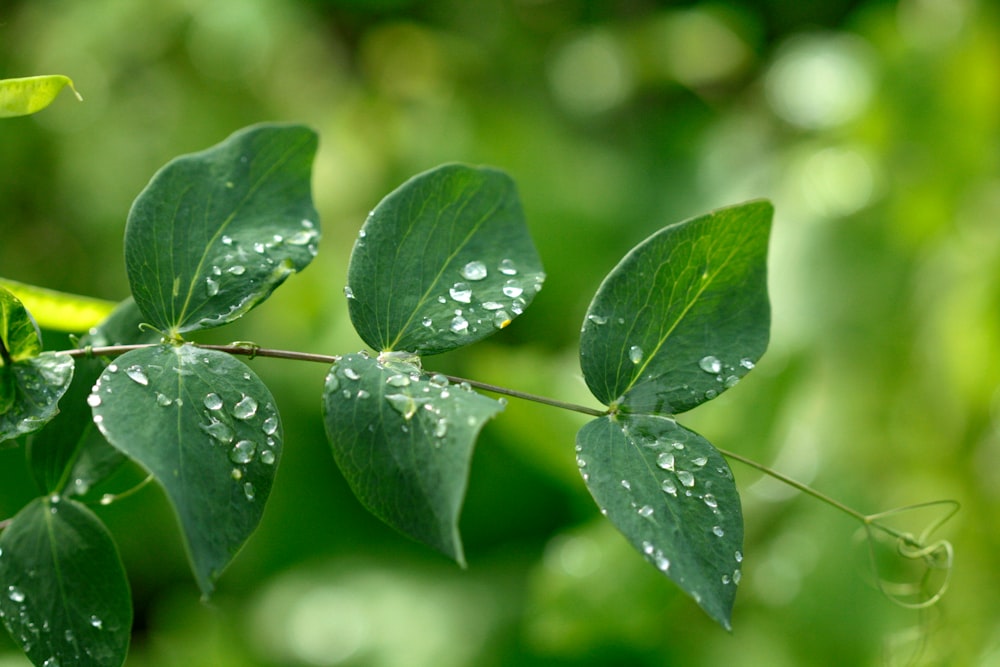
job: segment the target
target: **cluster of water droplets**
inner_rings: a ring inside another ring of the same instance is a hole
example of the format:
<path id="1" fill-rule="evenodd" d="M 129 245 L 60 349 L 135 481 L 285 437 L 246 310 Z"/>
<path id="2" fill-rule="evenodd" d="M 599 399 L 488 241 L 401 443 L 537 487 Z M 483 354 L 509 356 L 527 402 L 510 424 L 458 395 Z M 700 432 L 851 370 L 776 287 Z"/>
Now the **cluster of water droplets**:
<path id="1" fill-rule="evenodd" d="M 258 460 L 266 466 L 274 466 L 278 457 L 277 448 L 278 416 L 272 404 L 268 403 L 262 406 L 253 396 L 242 393 L 227 400 L 215 392 L 208 392 L 203 399 L 205 421 L 200 428 L 217 444 L 227 449 L 230 462 L 234 465 L 230 474 L 234 481 L 241 482 L 247 472 L 249 465 Z M 244 481 L 241 487 L 244 495 L 249 502 L 256 498 L 256 490 L 252 482 Z"/>
<path id="2" fill-rule="evenodd" d="M 755 367 L 755 363 L 752 359 L 744 357 L 734 364 L 725 362 L 713 355 L 706 355 L 698 361 L 699 368 L 704 372 L 715 376 L 715 380 L 720 384 L 723 389 L 727 389 L 737 385 L 742 376 Z M 713 399 L 720 393 L 721 389 L 707 389 L 705 393 L 705 399 Z"/>

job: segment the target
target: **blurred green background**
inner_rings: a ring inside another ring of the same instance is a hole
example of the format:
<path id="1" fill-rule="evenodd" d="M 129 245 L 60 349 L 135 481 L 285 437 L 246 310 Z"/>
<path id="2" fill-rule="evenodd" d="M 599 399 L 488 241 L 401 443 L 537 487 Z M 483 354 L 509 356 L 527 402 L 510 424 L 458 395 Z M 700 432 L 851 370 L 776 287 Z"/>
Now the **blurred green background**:
<path id="1" fill-rule="evenodd" d="M 0 9 L 0 78 L 60 72 L 73 78 L 85 102 L 66 94 L 39 115 L 0 123 L 0 276 L 119 301 L 128 294 L 120 243 L 130 203 L 158 167 L 178 154 L 206 148 L 244 125 L 263 120 L 305 121 L 321 133 L 313 187 L 325 235 L 316 262 L 239 323 L 202 337 L 333 354 L 359 350 L 341 293 L 351 244 L 368 210 L 407 176 L 449 160 L 496 165 L 515 177 L 549 278 L 531 309 L 490 342 L 424 362 L 428 367 L 590 405 L 574 347 L 585 308 L 603 276 L 631 246 L 666 224 L 750 197 L 771 197 L 778 209 L 771 246 L 772 346 L 753 374 L 724 396 L 681 418 L 719 446 L 754 457 L 867 513 L 945 497 L 959 500 L 964 510 L 939 533 L 955 543 L 954 577 L 943 602 L 926 613 L 902 609 L 875 590 L 854 521 L 735 462 L 747 527 L 744 574 L 729 635 L 637 555 L 598 513 L 575 469 L 573 446 L 579 416 L 513 400 L 479 440 L 462 525 L 470 568 L 466 572 L 393 532 L 359 508 L 333 464 L 319 417 L 324 367 L 262 359 L 251 362 L 278 399 L 286 430 L 285 458 L 261 527 L 221 580 L 216 597 L 200 603 L 169 508 L 154 487 L 99 511 L 118 539 L 136 600 L 136 625 L 128 666 L 637 666 L 1000 665 L 1000 277 L 1000 11 L 988 0 L 745 0 L 663 3 L 629 0 L 6 0 Z M 0 518 L 13 515 L 34 493 L 20 450 L 0 452 Z M 0 667 L 28 665 L 6 636 L 0 639 Z M 897 517 L 915 531 L 937 517 L 926 510 Z M 127 471 L 90 495 L 127 488 L 138 476 Z"/>

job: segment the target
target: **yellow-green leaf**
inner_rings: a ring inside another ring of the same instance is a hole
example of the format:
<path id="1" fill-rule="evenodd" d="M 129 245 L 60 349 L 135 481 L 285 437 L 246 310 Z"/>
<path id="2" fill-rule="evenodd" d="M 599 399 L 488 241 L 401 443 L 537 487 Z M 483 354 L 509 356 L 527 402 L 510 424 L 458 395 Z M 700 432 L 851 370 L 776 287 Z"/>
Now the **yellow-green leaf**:
<path id="1" fill-rule="evenodd" d="M 49 106 L 62 89 L 68 85 L 78 99 L 82 101 L 82 97 L 76 90 L 72 82 L 68 77 L 61 75 L 45 75 L 39 76 L 0 80 L 0 118 L 28 115 L 41 110 Z"/>
<path id="2" fill-rule="evenodd" d="M 52 290 L 11 280 L 0 278 L 0 286 L 12 293 L 32 315 L 39 326 L 53 331 L 78 332 L 85 331 L 104 321 L 118 304 L 110 301 Z"/>

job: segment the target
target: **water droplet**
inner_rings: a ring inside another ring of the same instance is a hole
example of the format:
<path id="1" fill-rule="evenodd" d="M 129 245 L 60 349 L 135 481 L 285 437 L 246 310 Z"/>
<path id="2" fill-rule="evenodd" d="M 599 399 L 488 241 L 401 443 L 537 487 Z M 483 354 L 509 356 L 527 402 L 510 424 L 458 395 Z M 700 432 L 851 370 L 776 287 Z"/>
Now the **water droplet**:
<path id="1" fill-rule="evenodd" d="M 676 472 L 679 481 L 686 487 L 693 487 L 695 484 L 695 479 L 692 473 L 685 471 L 681 470 Z"/>
<path id="2" fill-rule="evenodd" d="M 348 285 L 344 287 L 344 293 L 346 298 L 349 299 L 355 299 L 354 294 L 352 288 Z"/>
<path id="3" fill-rule="evenodd" d="M 221 268 L 218 266 L 212 266 L 211 270 L 214 276 L 220 276 L 222 272 Z"/>
<path id="4" fill-rule="evenodd" d="M 252 483 L 246 482 L 243 486 L 244 495 L 248 501 L 253 501 L 255 497 L 255 489 Z"/>
<path id="5" fill-rule="evenodd" d="M 243 474 L 242 470 L 237 468 L 233 468 L 231 472 L 231 478 L 238 481 L 238 480 L 242 479 Z"/>
<path id="6" fill-rule="evenodd" d="M 666 493 L 673 496 L 677 496 L 677 490 L 676 486 L 672 480 L 668 479 L 664 479 L 661 485 L 661 489 Z"/>
<path id="7" fill-rule="evenodd" d="M 724 381 L 724 386 L 727 388 L 731 388 L 740 382 L 740 378 L 734 375 L 729 375 L 731 376 L 726 377 Z"/>
<path id="8" fill-rule="evenodd" d="M 718 507 L 717 501 L 713 494 L 705 494 L 703 498 L 704 503 L 709 507 L 714 509 Z"/>
<path id="9" fill-rule="evenodd" d="M 643 541 L 642 546 L 643 552 L 647 555 L 652 555 L 655 550 L 654 546 L 648 541 Z"/>
<path id="10" fill-rule="evenodd" d="M 396 387 L 402 387 L 410 385 L 410 379 L 405 375 L 399 374 L 395 374 L 387 378 L 386 383 L 391 386 Z"/>
<path id="11" fill-rule="evenodd" d="M 512 260 L 508 259 L 503 259 L 500 263 L 498 268 L 501 273 L 505 275 L 517 275 L 517 270 Z"/>
<path id="12" fill-rule="evenodd" d="M 429 317 L 424 317 L 422 320 L 422 325 L 426 327 L 428 327 L 432 326 L 432 319 Z"/>
<path id="13" fill-rule="evenodd" d="M 42 667 L 60 667 L 60 661 L 55 657 L 50 657 L 43 662 Z"/>
<path id="14" fill-rule="evenodd" d="M 698 363 L 700 368 L 707 373 L 719 373 L 722 368 L 722 363 L 717 357 L 709 355 L 702 358 Z"/>
<path id="15" fill-rule="evenodd" d="M 607 323 L 607 317 L 603 317 L 595 314 L 588 314 L 587 319 L 597 325 L 603 325 Z"/>
<path id="16" fill-rule="evenodd" d="M 92 407 L 99 407 L 102 403 L 102 399 L 97 393 L 93 393 L 88 396 L 87 401 L 88 405 Z"/>
<path id="17" fill-rule="evenodd" d="M 486 278 L 488 273 L 486 265 L 480 261 L 473 261 L 466 264 L 461 271 L 462 276 L 468 280 L 477 281 Z"/>
<path id="18" fill-rule="evenodd" d="M 444 374 L 436 373 L 430 377 L 429 381 L 431 385 L 441 388 L 448 386 L 448 378 Z"/>
<path id="19" fill-rule="evenodd" d="M 257 242 L 253 244 L 253 250 L 259 254 L 263 254 L 265 251 L 265 246 L 262 242 Z"/>
<path id="20" fill-rule="evenodd" d="M 210 393 L 205 396 L 204 401 L 204 406 L 210 410 L 220 410 L 223 406 L 223 402 L 222 398 L 218 395 L 214 393 Z"/>
<path id="21" fill-rule="evenodd" d="M 683 450 L 685 447 L 683 443 L 679 442 L 673 442 L 672 444 L 671 442 L 671 447 L 676 450 Z"/>
<path id="22" fill-rule="evenodd" d="M 693 464 L 698 467 L 702 467 L 706 465 L 708 459 L 705 457 L 697 457 L 692 460 Z"/>
<path id="23" fill-rule="evenodd" d="M 742 358 L 739 363 L 742 367 L 748 370 L 755 368 L 755 363 L 751 359 L 747 358 Z"/>
<path id="24" fill-rule="evenodd" d="M 629 348 L 629 359 L 633 364 L 637 364 L 641 362 L 643 358 L 643 351 L 641 347 L 634 345 Z"/>
<path id="25" fill-rule="evenodd" d="M 142 368 L 137 365 L 132 365 L 126 369 L 126 373 L 130 379 L 141 385 L 146 386 L 149 382 L 148 378 Z"/>
<path id="26" fill-rule="evenodd" d="M 456 315 L 452 320 L 450 326 L 451 331 L 458 333 L 463 333 L 467 331 L 469 322 L 465 318 L 460 315 Z"/>
<path id="27" fill-rule="evenodd" d="M 91 615 L 89 619 L 91 626 L 97 629 L 103 629 L 103 622 L 101 618 L 95 615 Z"/>
<path id="28" fill-rule="evenodd" d="M 516 315 L 522 314 L 527 304 L 525 300 L 521 298 L 515 298 L 512 302 L 510 307 L 512 312 Z"/>
<path id="29" fill-rule="evenodd" d="M 725 533 L 723 529 L 719 526 L 713 526 L 712 530 L 713 534 L 717 536 L 718 537 L 723 537 Z"/>
<path id="30" fill-rule="evenodd" d="M 245 464 L 251 462 L 256 451 L 256 444 L 249 440 L 239 440 L 234 446 L 230 453 L 229 457 L 232 462 L 240 464 Z"/>
<path id="31" fill-rule="evenodd" d="M 621 485 L 624 489 L 629 490 L 631 490 L 631 483 L 627 480 L 623 479 L 622 481 L 621 479 Z"/>
<path id="32" fill-rule="evenodd" d="M 244 274 L 246 270 L 244 266 L 240 265 L 233 265 L 228 268 L 227 272 L 233 275 L 239 276 Z"/>
<path id="33" fill-rule="evenodd" d="M 488 301 L 482 303 L 482 308 L 488 311 L 495 311 L 504 308 L 504 304 L 494 301 Z"/>
<path id="34" fill-rule="evenodd" d="M 251 396 L 244 395 L 242 399 L 236 403 L 233 409 L 233 416 L 238 419 L 247 420 L 251 418 L 256 414 L 258 406 L 257 401 Z"/>
<path id="35" fill-rule="evenodd" d="M 652 516 L 654 512 L 654 508 L 649 505 L 644 505 L 637 510 L 638 514 L 644 518 L 648 518 Z"/>
<path id="36" fill-rule="evenodd" d="M 433 433 L 435 437 L 439 438 L 443 438 L 447 434 L 448 426 L 446 419 L 440 419 L 436 422 Z"/>
<path id="37" fill-rule="evenodd" d="M 356 395 L 358 399 L 365 399 L 369 397 L 370 397 L 370 394 L 367 390 L 363 389 L 359 389 Z"/>
<path id="38" fill-rule="evenodd" d="M 667 452 L 663 452 L 658 455 L 657 460 L 657 464 L 661 469 L 673 471 L 675 463 L 674 454 Z"/>
<path id="39" fill-rule="evenodd" d="M 502 289 L 503 294 L 512 298 L 518 297 L 524 292 L 520 282 L 515 279 L 508 279 L 505 283 Z"/>
<path id="40" fill-rule="evenodd" d="M 206 277 L 206 290 L 209 297 L 214 296 L 218 294 L 220 290 L 220 286 L 218 281 L 210 277 Z"/>
<path id="41" fill-rule="evenodd" d="M 25 600 L 25 595 L 20 589 L 12 585 L 8 587 L 8 595 L 9 599 L 15 602 L 20 603 Z"/>
<path id="42" fill-rule="evenodd" d="M 734 570 L 732 579 L 734 584 L 738 585 L 739 584 L 741 580 L 742 574 L 740 569 L 735 569 L 737 570 Z"/>
<path id="43" fill-rule="evenodd" d="M 156 394 L 156 401 L 159 406 L 163 407 L 167 407 L 173 404 L 173 400 L 169 397 L 162 393 L 158 392 Z"/>
<path id="44" fill-rule="evenodd" d="M 471 287 L 466 283 L 459 282 L 454 284 L 449 290 L 449 293 L 452 299 L 461 303 L 471 303 L 472 292 Z"/>
<path id="45" fill-rule="evenodd" d="M 705 392 L 705 398 L 709 400 L 713 399 L 718 396 L 718 392 L 715 390 L 710 389 Z"/>
<path id="46" fill-rule="evenodd" d="M 262 430 L 265 435 L 273 435 L 277 431 L 278 425 L 278 419 L 274 416 L 269 416 L 263 421 L 262 426 Z"/>
<path id="47" fill-rule="evenodd" d="M 729 584 L 731 581 L 730 576 L 727 574 L 723 574 L 721 578 L 722 583 L 725 585 Z"/>
<path id="48" fill-rule="evenodd" d="M 360 377 L 359 373 L 350 367 L 345 367 L 343 370 L 343 374 L 346 378 L 357 381 Z"/>
<path id="49" fill-rule="evenodd" d="M 500 329 L 507 327 L 511 322 L 511 317 L 507 312 L 503 310 L 498 310 L 494 315 L 493 321 L 495 326 Z"/>
<path id="50" fill-rule="evenodd" d="M 405 394 L 397 393 L 395 394 L 387 394 L 385 397 L 386 401 L 406 420 L 410 420 L 417 413 L 418 405 L 415 399 L 411 396 Z"/>
<path id="51" fill-rule="evenodd" d="M 743 555 L 741 551 L 737 550 L 734 555 L 734 557 L 737 563 L 741 563 L 743 559 Z"/>
<path id="52" fill-rule="evenodd" d="M 670 564 L 669 559 L 665 557 L 661 552 L 655 556 L 654 561 L 656 566 L 660 571 L 665 572 L 669 570 Z"/>
<path id="53" fill-rule="evenodd" d="M 221 238 L 221 242 L 225 245 L 232 245 L 233 243 L 233 239 L 229 236 L 224 234 Z"/>
<path id="54" fill-rule="evenodd" d="M 265 449 L 260 454 L 260 458 L 263 463 L 267 465 L 272 465 L 275 463 L 276 457 L 275 453 L 269 449 Z"/>

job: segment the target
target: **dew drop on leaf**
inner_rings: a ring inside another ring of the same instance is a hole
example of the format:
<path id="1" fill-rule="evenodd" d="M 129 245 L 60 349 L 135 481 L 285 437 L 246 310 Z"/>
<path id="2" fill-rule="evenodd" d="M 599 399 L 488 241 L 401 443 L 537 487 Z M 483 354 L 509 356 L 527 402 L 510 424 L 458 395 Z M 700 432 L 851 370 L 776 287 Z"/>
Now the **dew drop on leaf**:
<path id="1" fill-rule="evenodd" d="M 263 463 L 267 465 L 273 465 L 276 459 L 275 455 L 273 451 L 268 449 L 269 450 L 263 450 L 260 454 L 260 458 Z"/>
<path id="2" fill-rule="evenodd" d="M 631 490 L 631 483 L 627 480 L 622 479 L 624 480 L 621 480 L 621 485 L 624 489 L 629 490 Z"/>
<path id="3" fill-rule="evenodd" d="M 210 410 L 220 410 L 223 406 L 223 400 L 218 394 L 210 393 L 204 397 L 204 406 Z"/>
<path id="4" fill-rule="evenodd" d="M 661 489 L 666 493 L 673 496 L 677 496 L 677 490 L 676 486 L 672 480 L 668 479 L 664 479 L 661 485 Z"/>
<path id="5" fill-rule="evenodd" d="M 103 622 L 101 618 L 95 615 L 90 615 L 89 621 L 91 626 L 97 629 L 103 629 Z"/>
<path id="6" fill-rule="evenodd" d="M 406 375 L 400 374 L 395 374 L 386 378 L 386 384 L 395 387 L 403 387 L 407 386 L 411 383 L 409 379 Z"/>
<path id="7" fill-rule="evenodd" d="M 240 464 L 250 463 L 256 451 L 256 444 L 248 440 L 240 440 L 235 445 L 231 451 L 229 457 L 232 462 Z"/>
<path id="8" fill-rule="evenodd" d="M 587 319 L 597 325 L 603 325 L 607 323 L 607 317 L 603 317 L 595 314 L 588 314 Z"/>
<path id="9" fill-rule="evenodd" d="M 502 289 L 503 294 L 509 297 L 514 298 L 518 297 L 523 293 L 523 289 L 519 280 L 509 279 L 505 283 Z"/>
<path id="10" fill-rule="evenodd" d="M 673 471 L 674 469 L 675 461 L 673 453 L 663 452 L 658 455 L 657 460 L 657 464 L 661 469 Z"/>
<path id="11" fill-rule="evenodd" d="M 92 407 L 99 407 L 102 403 L 102 399 L 97 393 L 93 393 L 88 396 L 87 401 L 88 405 Z"/>
<path id="12" fill-rule="evenodd" d="M 422 320 L 422 325 L 426 327 L 428 327 L 432 326 L 432 319 L 429 317 L 424 317 Z"/>
<path id="13" fill-rule="evenodd" d="M 718 507 L 717 501 L 713 494 L 706 494 L 703 498 L 704 503 L 709 507 L 714 509 Z"/>
<path id="14" fill-rule="evenodd" d="M 227 272 L 233 275 L 239 276 L 244 274 L 246 270 L 244 266 L 240 265 L 233 265 L 228 268 Z"/>
<path id="15" fill-rule="evenodd" d="M 633 364 L 638 364 L 642 361 L 644 353 L 641 347 L 636 345 L 632 345 L 629 349 L 628 355 L 630 360 Z"/>
<path id="16" fill-rule="evenodd" d="M 270 416 L 263 421 L 262 425 L 262 429 L 265 435 L 272 435 L 276 432 L 278 425 L 278 419 L 274 416 Z"/>
<path id="17" fill-rule="evenodd" d="M 168 407 L 172 405 L 173 401 L 171 398 L 160 392 L 157 392 L 156 397 L 156 401 L 158 406 L 164 407 Z"/>
<path id="18" fill-rule="evenodd" d="M 482 261 L 471 261 L 464 266 L 461 271 L 462 276 L 468 280 L 477 281 L 485 279 L 487 276 L 487 267 Z"/>
<path id="19" fill-rule="evenodd" d="M 483 309 L 489 311 L 493 311 L 500 310 L 504 308 L 504 304 L 494 301 L 486 301 L 481 304 Z"/>
<path id="20" fill-rule="evenodd" d="M 206 291 L 208 296 L 214 296 L 218 294 L 220 290 L 219 282 L 211 277 L 207 277 L 206 280 Z"/>
<path id="21" fill-rule="evenodd" d="M 449 290 L 449 293 L 452 299 L 461 303 L 471 303 L 472 291 L 470 286 L 466 283 L 459 282 L 454 284 Z"/>
<path id="22" fill-rule="evenodd" d="M 702 370 L 708 373 L 719 373 L 722 368 L 722 363 L 716 356 L 708 355 L 699 360 L 699 366 Z"/>
<path id="23" fill-rule="evenodd" d="M 126 375 L 131 379 L 137 383 L 144 386 L 148 385 L 149 381 L 145 373 L 141 367 L 137 365 L 132 365 L 126 369 Z"/>
<path id="24" fill-rule="evenodd" d="M 357 381 L 360 377 L 359 373 L 352 368 L 346 366 L 343 370 L 343 374 L 346 378 Z"/>
<path id="25" fill-rule="evenodd" d="M 505 275 L 517 275 L 517 270 L 513 261 L 509 259 L 503 259 L 500 263 L 498 268 L 501 273 Z"/>
<path id="26" fill-rule="evenodd" d="M 644 505 L 637 510 L 638 514 L 644 518 L 648 518 L 652 516 L 654 512 L 654 508 L 649 505 Z"/>
<path id="27" fill-rule="evenodd" d="M 718 537 L 723 537 L 725 533 L 723 529 L 719 526 L 713 526 L 712 530 L 713 534 L 717 536 Z"/>
<path id="28" fill-rule="evenodd" d="M 349 299 L 354 299 L 354 294 L 352 288 L 348 285 L 344 287 L 344 293 L 346 298 Z"/>
<path id="29" fill-rule="evenodd" d="M 250 501 L 254 500 L 255 496 L 255 490 L 253 484 L 249 482 L 245 482 L 243 486 L 244 494 L 247 500 Z"/>
<path id="30" fill-rule="evenodd" d="M 451 322 L 450 328 L 452 332 L 458 333 L 462 333 L 467 332 L 468 328 L 468 322 L 465 318 L 460 315 L 456 315 Z"/>
<path id="31" fill-rule="evenodd" d="M 685 471 L 681 470 L 676 472 L 676 474 L 679 480 L 684 486 L 689 488 L 695 486 L 695 479 L 692 473 Z"/>
<path id="32" fill-rule="evenodd" d="M 434 429 L 434 436 L 438 438 L 443 438 L 447 434 L 448 426 L 446 419 L 441 419 L 436 422 Z"/>
<path id="33" fill-rule="evenodd" d="M 233 416 L 238 419 L 247 420 L 251 418 L 256 414 L 258 407 L 257 401 L 253 397 L 244 395 L 242 399 L 236 403 L 233 409 Z"/>
<path id="34" fill-rule="evenodd" d="M 9 599 L 15 602 L 20 603 L 25 600 L 25 595 L 20 589 L 12 585 L 8 587 L 8 595 Z"/>
<path id="35" fill-rule="evenodd" d="M 748 370 L 755 368 L 755 363 L 751 359 L 747 358 L 742 358 L 739 363 L 744 368 Z"/>

